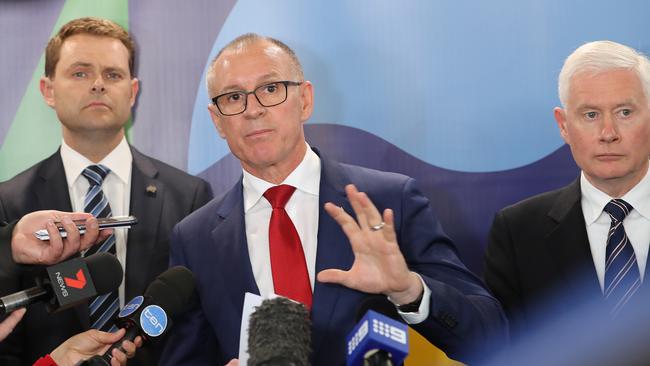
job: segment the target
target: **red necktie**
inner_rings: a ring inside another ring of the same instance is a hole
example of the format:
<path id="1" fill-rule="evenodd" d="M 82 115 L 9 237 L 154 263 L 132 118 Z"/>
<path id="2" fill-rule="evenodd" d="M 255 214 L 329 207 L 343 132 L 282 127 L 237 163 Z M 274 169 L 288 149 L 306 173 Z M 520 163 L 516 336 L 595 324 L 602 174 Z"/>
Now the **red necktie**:
<path id="1" fill-rule="evenodd" d="M 293 223 L 284 208 L 296 188 L 288 185 L 280 185 L 268 189 L 263 196 L 269 201 L 273 209 L 269 226 L 269 243 L 272 273 L 275 293 L 303 303 L 307 308 L 311 308 L 312 300 L 312 292 L 304 254 L 300 239 Z"/>

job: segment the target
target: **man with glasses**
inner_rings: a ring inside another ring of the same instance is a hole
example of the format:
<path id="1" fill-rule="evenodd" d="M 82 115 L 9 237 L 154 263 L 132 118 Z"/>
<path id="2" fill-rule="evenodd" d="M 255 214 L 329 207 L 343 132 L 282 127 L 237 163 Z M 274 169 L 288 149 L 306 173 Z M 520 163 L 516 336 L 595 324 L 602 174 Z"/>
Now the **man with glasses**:
<path id="1" fill-rule="evenodd" d="M 301 302 L 311 311 L 312 333 L 312 365 L 340 365 L 346 360 L 346 336 L 356 323 L 355 315 L 361 304 L 374 294 L 392 305 L 401 318 L 453 357 L 467 360 L 478 345 L 487 341 L 504 341 L 506 324 L 500 305 L 458 258 L 455 247 L 442 231 L 426 199 L 417 190 L 412 178 L 339 163 L 306 144 L 303 126 L 313 111 L 313 85 L 305 80 L 299 60 L 290 48 L 278 40 L 247 33 L 234 40 L 221 50 L 209 68 L 206 81 L 212 101 L 208 108 L 218 132 L 242 165 L 243 175 L 233 188 L 183 220 L 173 231 L 171 249 L 171 265 L 185 265 L 195 273 L 200 301 L 185 317 L 177 321 L 162 360 L 163 365 L 206 365 L 223 364 L 237 357 L 243 304 L 246 291 L 266 296 L 275 293 Z"/>

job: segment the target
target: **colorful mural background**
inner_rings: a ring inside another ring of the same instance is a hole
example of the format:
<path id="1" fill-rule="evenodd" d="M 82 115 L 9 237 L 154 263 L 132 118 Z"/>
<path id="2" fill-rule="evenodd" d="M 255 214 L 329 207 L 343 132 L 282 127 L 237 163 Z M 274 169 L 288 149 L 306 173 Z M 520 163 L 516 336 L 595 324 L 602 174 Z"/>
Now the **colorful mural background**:
<path id="1" fill-rule="evenodd" d="M 641 1 L 562 1 L 558 0 L 504 1 L 405 1 L 195 0 L 188 2 L 165 0 L 58 0 L 0 1 L 0 143 L 0 180 L 5 180 L 54 152 L 61 140 L 59 125 L 53 112 L 42 101 L 37 85 L 43 69 L 43 50 L 49 37 L 67 20 L 88 15 L 111 18 L 129 29 L 138 41 L 137 77 L 141 80 L 141 89 L 129 134 L 130 141 L 141 151 L 211 181 L 217 195 L 232 186 L 241 170 L 210 122 L 206 106 L 209 101 L 204 84 L 204 69 L 219 48 L 239 34 L 253 32 L 278 37 L 295 49 L 315 87 L 316 109 L 306 128 L 309 143 L 333 158 L 374 168 L 400 172 L 416 177 L 451 238 L 457 243 L 462 258 L 475 273 L 482 272 L 482 256 L 493 215 L 498 209 L 531 195 L 568 184 L 578 173 L 553 121 L 552 108 L 558 104 L 556 78 L 565 57 L 581 43 L 608 38 L 650 53 L 646 12 L 650 5 Z"/>

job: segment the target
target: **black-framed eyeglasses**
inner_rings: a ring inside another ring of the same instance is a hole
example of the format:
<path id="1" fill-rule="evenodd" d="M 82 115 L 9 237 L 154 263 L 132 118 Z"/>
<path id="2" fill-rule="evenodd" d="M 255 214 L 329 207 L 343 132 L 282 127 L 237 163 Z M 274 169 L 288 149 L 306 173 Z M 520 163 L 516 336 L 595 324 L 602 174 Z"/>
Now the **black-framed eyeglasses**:
<path id="1" fill-rule="evenodd" d="M 286 101 L 287 97 L 287 90 L 288 86 L 297 86 L 302 84 L 302 82 L 288 81 L 276 81 L 259 86 L 252 91 L 235 91 L 222 94 L 212 98 L 212 102 L 216 105 L 220 113 L 225 116 L 230 116 L 240 114 L 246 110 L 247 106 L 248 95 L 253 94 L 259 103 L 265 107 L 270 107 L 278 105 Z"/>

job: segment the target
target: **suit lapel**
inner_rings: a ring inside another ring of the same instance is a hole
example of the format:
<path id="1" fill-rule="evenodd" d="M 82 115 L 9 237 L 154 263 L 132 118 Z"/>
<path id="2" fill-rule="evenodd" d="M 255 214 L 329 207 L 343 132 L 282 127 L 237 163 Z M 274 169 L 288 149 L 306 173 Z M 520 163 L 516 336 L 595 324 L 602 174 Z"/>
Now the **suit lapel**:
<path id="1" fill-rule="evenodd" d="M 68 185 L 66 178 L 65 171 L 59 149 L 51 156 L 44 161 L 41 166 L 38 173 L 40 178 L 34 190 L 38 203 L 39 209 L 52 209 L 70 212 L 72 208 Z"/>
<path id="2" fill-rule="evenodd" d="M 214 226 L 210 234 L 210 242 L 206 248 L 204 268 L 208 268 L 211 273 L 207 278 L 213 278 L 213 285 L 222 284 L 210 290 L 208 296 L 213 298 L 212 304 L 217 304 L 218 308 L 231 307 L 226 311 L 221 311 L 207 316 L 211 318 L 216 315 L 217 319 L 215 330 L 223 329 L 224 334 L 230 337 L 234 334 L 239 334 L 239 326 L 242 313 L 243 293 L 248 292 L 255 294 L 260 293 L 255 280 L 249 255 L 245 229 L 245 222 L 241 179 L 224 197 L 218 208 Z M 235 319 L 220 319 L 221 314 L 237 314 Z M 227 324 L 232 324 L 234 328 L 230 330 L 226 329 Z"/>
<path id="3" fill-rule="evenodd" d="M 348 270 L 352 265 L 354 258 L 349 241 L 339 226 L 322 208 L 326 202 L 330 202 L 341 207 L 347 212 L 353 214 L 353 211 L 346 198 L 344 187 L 350 182 L 337 163 L 321 157 L 321 174 L 319 194 L 319 217 L 317 241 L 316 274 L 323 270 L 332 268 Z M 324 340 L 323 335 L 332 332 L 319 331 L 330 327 L 331 318 L 334 314 L 340 296 L 346 289 L 340 285 L 319 283 L 317 280 L 314 287 L 313 307 L 311 312 L 313 327 L 320 330 L 313 333 L 313 348 L 315 354 Z M 355 311 L 355 309 L 345 309 L 345 311 Z M 314 149 L 316 153 L 320 155 L 318 151 Z"/>
<path id="4" fill-rule="evenodd" d="M 547 241 L 552 255 L 565 282 L 574 283 L 584 291 L 586 284 L 587 294 L 601 294 L 600 286 L 593 262 L 581 205 L 581 194 L 579 180 L 576 180 L 561 193 L 548 215 L 557 222 L 557 226 L 547 235 Z"/>
<path id="5" fill-rule="evenodd" d="M 69 189 L 61 156 L 60 149 L 42 163 L 41 167 L 38 172 L 40 179 L 36 184 L 34 191 L 38 202 L 37 207 L 40 209 L 53 209 L 68 212 L 72 212 L 72 205 L 69 193 Z M 83 305 L 74 306 L 74 310 L 83 328 L 86 329 L 90 327 L 89 314 L 88 306 L 84 303 Z"/>
<path id="6" fill-rule="evenodd" d="M 129 230 L 127 244 L 125 288 L 125 296 L 127 300 L 143 293 L 147 285 L 147 275 L 142 275 L 149 272 L 150 259 L 154 250 L 155 243 L 160 241 L 158 229 L 162 213 L 162 206 L 165 193 L 165 184 L 157 179 L 158 171 L 150 160 L 133 148 L 131 148 L 133 159 L 131 177 L 130 204 L 129 212 L 138 219 L 138 224 Z"/>

